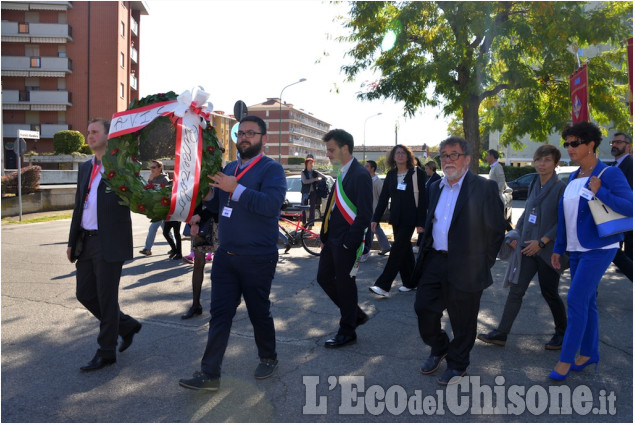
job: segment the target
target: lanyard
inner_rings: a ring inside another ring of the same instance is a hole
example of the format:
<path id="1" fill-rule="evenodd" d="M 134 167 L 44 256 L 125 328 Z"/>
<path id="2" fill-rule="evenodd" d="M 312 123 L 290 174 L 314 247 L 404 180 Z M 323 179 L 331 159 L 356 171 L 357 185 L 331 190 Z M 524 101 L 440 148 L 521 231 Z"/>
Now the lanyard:
<path id="1" fill-rule="evenodd" d="M 262 159 L 263 155 L 261 152 L 248 166 L 247 166 L 237 175 L 239 167 L 238 163 L 236 164 L 236 168 L 234 174 L 234 175 L 236 177 L 237 183 L 244 175 L 248 171 Z M 228 201 L 228 206 L 230 201 L 233 194 L 233 192 L 229 194 Z"/>
<path id="2" fill-rule="evenodd" d="M 86 198 L 88 198 L 94 179 L 95 179 L 100 171 L 101 167 L 101 162 L 100 160 L 98 165 L 96 159 L 95 161 L 91 172 L 91 176 L 89 182 L 88 189 L 86 194 Z"/>

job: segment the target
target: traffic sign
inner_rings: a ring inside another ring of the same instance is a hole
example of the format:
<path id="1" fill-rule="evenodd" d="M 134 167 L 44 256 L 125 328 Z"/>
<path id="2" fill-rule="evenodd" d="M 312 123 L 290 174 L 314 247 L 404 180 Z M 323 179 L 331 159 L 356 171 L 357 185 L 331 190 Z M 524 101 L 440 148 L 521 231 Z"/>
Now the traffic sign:
<path id="1" fill-rule="evenodd" d="M 31 139 L 40 139 L 40 133 L 39 131 L 25 130 L 19 129 L 18 132 L 17 136 L 18 138 Z"/>

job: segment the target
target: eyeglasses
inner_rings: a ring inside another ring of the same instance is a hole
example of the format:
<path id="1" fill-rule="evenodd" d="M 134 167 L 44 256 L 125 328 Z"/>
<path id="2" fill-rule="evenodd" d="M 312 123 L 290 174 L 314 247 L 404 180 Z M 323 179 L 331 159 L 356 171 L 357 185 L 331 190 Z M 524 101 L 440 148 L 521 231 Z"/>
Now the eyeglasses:
<path id="1" fill-rule="evenodd" d="M 582 144 L 587 144 L 587 142 L 580 140 L 574 140 L 570 142 L 565 142 L 563 145 L 564 148 L 568 148 L 570 146 L 574 148 L 576 148 Z"/>
<path id="2" fill-rule="evenodd" d="M 403 151 L 397 151 L 393 154 L 396 156 L 397 155 L 407 155 L 407 153 Z"/>
<path id="3" fill-rule="evenodd" d="M 151 169 L 155 169 L 159 167 L 156 166 L 150 166 Z"/>
<path id="4" fill-rule="evenodd" d="M 251 131 L 253 130 L 249 130 L 245 132 L 241 131 L 238 131 L 236 134 L 237 138 L 247 137 L 248 138 L 252 138 L 256 135 L 258 134 L 259 135 L 264 134 L 260 132 Z"/>
<path id="5" fill-rule="evenodd" d="M 444 154 L 440 155 L 441 161 L 447 161 L 449 160 L 454 161 L 458 160 L 461 156 L 467 156 L 467 154 L 452 153 L 450 154 Z"/>
<path id="6" fill-rule="evenodd" d="M 622 140 L 614 140 L 610 142 L 610 145 L 614 145 L 618 144 L 627 143 L 626 141 Z"/>

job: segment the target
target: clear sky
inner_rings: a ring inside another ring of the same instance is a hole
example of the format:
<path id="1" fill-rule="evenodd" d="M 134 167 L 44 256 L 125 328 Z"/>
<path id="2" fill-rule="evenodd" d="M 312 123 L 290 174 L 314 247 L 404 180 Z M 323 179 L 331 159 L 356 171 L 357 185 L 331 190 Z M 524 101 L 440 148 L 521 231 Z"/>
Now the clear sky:
<path id="1" fill-rule="evenodd" d="M 199 85 L 209 92 L 214 108 L 232 115 L 234 103 L 239 99 L 250 105 L 263 102 L 269 97 L 277 98 L 284 87 L 304 77 L 308 80 L 285 89 L 281 99 L 329 123 L 332 128 L 343 128 L 354 135 L 356 146 L 362 146 L 365 137 L 367 145 L 395 144 L 395 125 L 398 121 L 398 142 L 407 145 L 436 145 L 447 136 L 447 120 L 438 109 L 427 108 L 412 118 L 404 118 L 401 105 L 391 101 L 362 102 L 355 97 L 365 81 L 373 81 L 377 77 L 370 74 L 347 83 L 340 66 L 351 63 L 350 58 L 345 58 L 346 45 L 335 40 L 337 36 L 347 34 L 341 23 L 334 19 L 339 15 L 346 15 L 348 4 L 335 5 L 325 1 L 268 1 L 227 0 L 193 1 L 148 0 L 149 15 L 140 17 L 140 96 L 172 90 L 178 93 Z"/>

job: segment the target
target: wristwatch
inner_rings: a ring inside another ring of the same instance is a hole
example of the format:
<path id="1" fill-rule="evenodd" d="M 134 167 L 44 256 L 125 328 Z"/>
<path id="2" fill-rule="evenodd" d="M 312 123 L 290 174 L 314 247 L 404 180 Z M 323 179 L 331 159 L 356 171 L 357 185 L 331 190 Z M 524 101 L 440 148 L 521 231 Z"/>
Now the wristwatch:
<path id="1" fill-rule="evenodd" d="M 545 243 L 543 242 L 541 241 L 543 240 L 538 240 L 538 244 L 541 249 L 543 249 L 545 247 Z"/>

